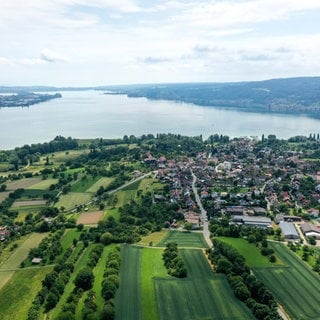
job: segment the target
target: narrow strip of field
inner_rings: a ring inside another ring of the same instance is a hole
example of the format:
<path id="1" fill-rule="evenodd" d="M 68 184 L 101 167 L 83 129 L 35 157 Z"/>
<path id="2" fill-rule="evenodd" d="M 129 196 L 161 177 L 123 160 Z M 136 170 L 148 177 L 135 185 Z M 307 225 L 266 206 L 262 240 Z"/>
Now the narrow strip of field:
<path id="1" fill-rule="evenodd" d="M 22 270 L 15 272 L 11 279 L 0 291 L 0 320 L 27 319 L 27 312 L 31 305 L 34 298 L 42 286 L 41 282 L 44 278 L 46 274 L 52 271 L 52 268 L 39 268 L 35 269 L 30 269 Z"/>
<path id="2" fill-rule="evenodd" d="M 142 248 L 124 245 L 121 251 L 121 261 L 120 282 L 120 286 L 116 296 L 116 320 L 131 320 L 142 319 L 141 288 L 141 264 Z"/>
<path id="3" fill-rule="evenodd" d="M 44 205 L 46 204 L 46 200 L 29 200 L 27 201 L 15 201 L 12 206 L 14 208 L 28 206 L 28 207 L 31 206 L 35 206 Z"/>
<path id="4" fill-rule="evenodd" d="M 283 244 L 277 243 L 273 243 L 269 245 L 285 263 L 285 267 L 269 268 L 254 268 L 254 271 L 257 276 L 273 293 L 280 303 L 291 317 L 298 320 L 307 319 L 320 319 L 320 296 L 319 292 L 320 284 L 320 277 L 308 267 L 309 266 L 296 256 L 287 248 Z"/>
<path id="5" fill-rule="evenodd" d="M 158 244 L 157 246 L 164 247 L 169 242 L 174 242 L 178 244 L 178 247 L 195 248 L 208 248 L 208 246 L 204 238 L 202 233 L 200 232 L 170 231 Z"/>
<path id="6" fill-rule="evenodd" d="M 0 202 L 4 201 L 9 195 L 10 193 L 10 191 L 6 191 L 8 192 L 0 192 Z"/>

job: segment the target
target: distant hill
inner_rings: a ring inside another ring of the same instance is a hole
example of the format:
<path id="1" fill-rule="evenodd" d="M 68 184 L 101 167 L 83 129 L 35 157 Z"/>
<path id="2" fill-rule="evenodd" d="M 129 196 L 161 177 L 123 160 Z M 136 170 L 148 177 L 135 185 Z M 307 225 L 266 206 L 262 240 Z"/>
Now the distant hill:
<path id="1" fill-rule="evenodd" d="M 171 100 L 197 104 L 203 106 L 211 106 L 240 109 L 248 111 L 273 112 L 305 113 L 320 114 L 320 77 L 301 77 L 297 78 L 275 79 L 262 81 L 248 82 L 218 83 L 196 83 L 174 84 L 144 85 L 119 86 L 105 87 L 103 88 L 118 94 L 125 94 L 131 97 L 144 97 L 151 99 Z"/>
<path id="2" fill-rule="evenodd" d="M 91 87 L 52 87 L 44 86 L 22 87 L 0 87 L 0 92 L 39 91 L 92 90 L 92 89 L 105 91 L 108 94 L 125 94 L 129 97 L 144 97 L 155 100 L 169 100 L 185 102 L 203 106 L 231 108 L 248 111 L 265 112 L 273 112 L 305 114 L 309 114 L 313 116 L 320 117 L 320 77 L 298 77 L 296 78 L 288 78 L 249 82 L 215 83 L 192 83 L 170 84 L 156 84 L 134 85 Z"/>

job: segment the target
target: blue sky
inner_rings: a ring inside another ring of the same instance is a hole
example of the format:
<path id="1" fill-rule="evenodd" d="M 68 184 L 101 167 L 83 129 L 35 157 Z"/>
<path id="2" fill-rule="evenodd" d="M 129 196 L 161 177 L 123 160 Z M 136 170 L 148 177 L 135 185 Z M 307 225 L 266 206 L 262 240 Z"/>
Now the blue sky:
<path id="1" fill-rule="evenodd" d="M 65 85 L 76 86 L 139 83 L 225 81 L 241 81 L 298 76 L 320 76 L 320 0 L 230 0 L 202 1 L 101 0 L 0 0 L 0 85 Z"/>

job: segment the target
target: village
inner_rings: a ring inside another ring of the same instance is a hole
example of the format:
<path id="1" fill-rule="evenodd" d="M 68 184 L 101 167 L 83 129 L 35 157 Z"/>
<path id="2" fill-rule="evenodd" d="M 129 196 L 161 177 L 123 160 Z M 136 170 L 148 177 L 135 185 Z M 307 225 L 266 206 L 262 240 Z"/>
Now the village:
<path id="1" fill-rule="evenodd" d="M 260 146 L 255 139 L 247 138 L 239 138 L 213 148 L 211 152 L 198 153 L 195 158 L 173 159 L 168 160 L 163 156 L 157 159 L 149 153 L 144 160 L 145 163 L 158 169 L 157 177 L 163 182 L 170 186 L 167 195 L 154 195 L 154 201 L 169 201 L 180 205 L 185 221 L 184 228 L 189 229 L 201 229 L 204 222 L 196 202 L 192 189 L 193 173 L 197 176 L 197 181 L 196 187 L 209 219 L 221 217 L 228 217 L 231 224 L 240 224 L 260 228 L 266 228 L 281 229 L 282 240 L 290 240 L 299 241 L 304 244 L 320 244 L 319 210 L 320 200 L 320 176 L 319 165 L 307 159 L 307 154 L 300 152 L 280 149 L 276 147 Z M 176 221 L 170 221 L 170 227 L 175 229 L 179 226 Z"/>

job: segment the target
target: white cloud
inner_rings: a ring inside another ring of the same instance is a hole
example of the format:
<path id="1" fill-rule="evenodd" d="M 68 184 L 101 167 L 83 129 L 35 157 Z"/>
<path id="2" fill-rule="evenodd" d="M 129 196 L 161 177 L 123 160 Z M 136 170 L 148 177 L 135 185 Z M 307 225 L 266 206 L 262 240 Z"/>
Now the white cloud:
<path id="1" fill-rule="evenodd" d="M 47 49 L 43 49 L 40 54 L 40 59 L 46 62 L 52 63 L 57 62 L 67 62 L 68 60 L 66 57 L 58 53 Z"/>

